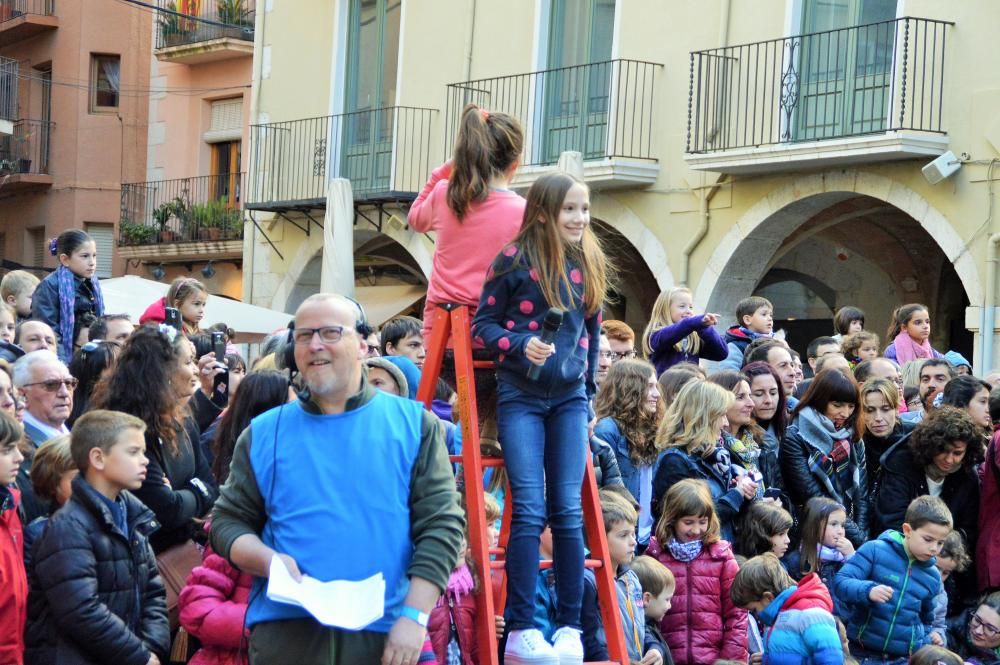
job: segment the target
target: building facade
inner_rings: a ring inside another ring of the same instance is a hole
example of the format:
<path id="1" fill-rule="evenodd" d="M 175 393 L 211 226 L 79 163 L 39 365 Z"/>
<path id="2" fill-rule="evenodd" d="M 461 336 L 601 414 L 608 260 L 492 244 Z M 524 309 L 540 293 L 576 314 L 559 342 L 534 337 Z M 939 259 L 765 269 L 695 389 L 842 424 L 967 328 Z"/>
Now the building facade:
<path id="1" fill-rule="evenodd" d="M 116 250 L 117 226 L 121 209 L 120 182 L 141 179 L 145 173 L 151 13 L 114 0 L 0 0 L 0 254 L 7 269 L 19 266 L 38 268 L 39 277 L 58 264 L 48 251 L 48 239 L 71 227 L 89 230 L 98 244 L 98 273 L 102 278 L 121 273 L 125 264 Z"/>
<path id="2" fill-rule="evenodd" d="M 697 3 L 542 0 L 460 4 L 437 0 L 343 0 L 335 3 L 273 0 L 258 14 L 246 204 L 255 227 L 245 246 L 244 295 L 248 301 L 291 312 L 311 291 L 346 284 L 381 316 L 413 309 L 429 274 L 434 238 L 408 230 L 404 213 L 432 169 L 448 157 L 459 111 L 468 102 L 516 114 L 526 129 L 526 150 L 515 184 L 526 188 L 540 172 L 562 165 L 580 173 L 591 186 L 594 224 L 621 274 L 609 312 L 641 331 L 657 294 L 680 283 L 692 288 L 697 306 L 732 322 L 736 302 L 752 293 L 773 301 L 776 321 L 800 351 L 816 335 L 829 334 L 832 312 L 849 303 L 867 311 L 867 328 L 884 332 L 894 306 L 921 301 L 930 307 L 935 348 L 961 350 L 984 372 L 1000 365 L 993 254 L 1000 239 L 991 201 L 993 181 L 1000 177 L 1000 74 L 982 65 L 1000 9 L 985 0 L 957 4 L 915 0 L 766 0 L 750 3 L 713 0 Z M 951 150 L 940 164 L 956 172 L 932 185 L 921 168 Z"/>

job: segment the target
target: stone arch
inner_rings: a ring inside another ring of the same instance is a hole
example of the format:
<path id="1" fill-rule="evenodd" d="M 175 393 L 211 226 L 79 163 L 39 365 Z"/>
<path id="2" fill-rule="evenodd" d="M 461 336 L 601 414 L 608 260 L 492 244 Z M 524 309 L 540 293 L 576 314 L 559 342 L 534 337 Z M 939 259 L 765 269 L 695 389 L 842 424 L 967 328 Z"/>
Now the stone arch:
<path id="1" fill-rule="evenodd" d="M 892 205 L 908 215 L 928 233 L 954 267 L 970 302 L 982 302 L 983 285 L 974 260 L 964 242 L 949 221 L 925 199 L 912 189 L 890 178 L 862 171 L 846 170 L 805 175 L 771 191 L 748 210 L 717 245 L 699 281 L 695 295 L 696 307 L 725 314 L 734 311 L 736 302 L 750 293 L 765 273 L 769 262 L 784 239 L 808 219 L 814 212 L 856 195 L 865 195 Z"/>
<path id="2" fill-rule="evenodd" d="M 666 249 L 659 240 L 632 210 L 611 196 L 593 192 L 591 200 L 591 215 L 615 230 L 627 239 L 642 258 L 650 272 L 654 277 L 660 291 L 668 290 L 675 285 L 674 277 L 669 265 Z"/>

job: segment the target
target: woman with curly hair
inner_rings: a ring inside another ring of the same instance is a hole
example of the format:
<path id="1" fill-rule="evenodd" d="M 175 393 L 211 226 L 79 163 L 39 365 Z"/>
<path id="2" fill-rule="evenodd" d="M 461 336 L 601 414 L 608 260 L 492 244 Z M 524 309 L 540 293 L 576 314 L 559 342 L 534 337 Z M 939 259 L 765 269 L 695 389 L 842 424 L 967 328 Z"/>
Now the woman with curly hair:
<path id="1" fill-rule="evenodd" d="M 94 408 L 121 411 L 137 417 L 145 423 L 146 456 L 149 460 L 145 482 L 134 494 L 153 511 L 162 527 L 150 537 L 152 548 L 158 554 L 171 547 L 185 542 L 201 530 L 194 520 L 207 516 L 219 493 L 201 447 L 197 442 L 198 431 L 187 405 L 198 388 L 199 382 L 193 344 L 167 325 L 141 327 L 125 343 L 113 373 L 99 384 L 92 398 Z"/>
<path id="2" fill-rule="evenodd" d="M 594 430 L 594 436 L 608 443 L 614 451 L 624 485 L 639 502 L 638 541 L 641 546 L 647 544 L 654 524 L 651 512 L 653 468 L 663 449 L 656 442 L 656 433 L 663 411 L 655 369 L 649 362 L 636 359 L 624 359 L 611 366 L 596 398 L 595 406 L 598 422 Z"/>
<path id="3" fill-rule="evenodd" d="M 979 502 L 979 481 L 975 467 L 983 461 L 985 441 L 981 429 L 965 411 L 951 406 L 943 406 L 935 410 L 916 427 L 908 440 L 899 443 L 885 453 L 881 489 L 878 497 L 875 523 L 878 530 L 901 529 L 907 506 L 916 496 L 929 495 L 941 498 L 952 512 L 955 529 L 963 534 L 971 549 L 975 548 Z"/>

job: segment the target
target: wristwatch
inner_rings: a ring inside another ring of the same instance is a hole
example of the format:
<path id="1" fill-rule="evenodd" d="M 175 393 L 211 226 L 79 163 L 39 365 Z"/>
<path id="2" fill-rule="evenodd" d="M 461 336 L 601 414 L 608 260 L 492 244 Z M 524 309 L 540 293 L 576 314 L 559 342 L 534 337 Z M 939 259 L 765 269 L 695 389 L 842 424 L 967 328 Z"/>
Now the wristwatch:
<path id="1" fill-rule="evenodd" d="M 403 606 L 401 612 L 401 616 L 409 619 L 417 623 L 422 627 L 426 628 L 428 623 L 429 618 L 428 614 L 410 606 Z"/>

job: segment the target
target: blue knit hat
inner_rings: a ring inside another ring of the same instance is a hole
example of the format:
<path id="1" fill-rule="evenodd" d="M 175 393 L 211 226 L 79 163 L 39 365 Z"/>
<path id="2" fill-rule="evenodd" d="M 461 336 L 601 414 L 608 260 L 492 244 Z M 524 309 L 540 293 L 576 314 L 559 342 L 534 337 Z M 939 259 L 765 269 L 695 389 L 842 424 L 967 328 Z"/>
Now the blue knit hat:
<path id="1" fill-rule="evenodd" d="M 408 397 L 411 399 L 416 399 L 417 392 L 421 379 L 421 371 L 408 357 L 402 356 L 394 356 L 386 355 L 382 358 L 392 363 L 402 372 L 406 379 L 408 390 Z"/>
<path id="2" fill-rule="evenodd" d="M 944 358 L 954 367 L 956 368 L 963 365 L 972 369 L 972 365 L 966 358 L 956 351 L 950 350 L 944 354 Z"/>

